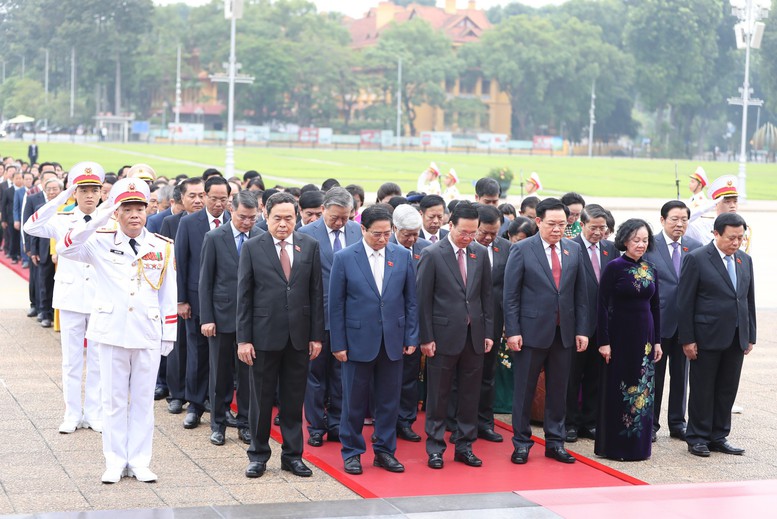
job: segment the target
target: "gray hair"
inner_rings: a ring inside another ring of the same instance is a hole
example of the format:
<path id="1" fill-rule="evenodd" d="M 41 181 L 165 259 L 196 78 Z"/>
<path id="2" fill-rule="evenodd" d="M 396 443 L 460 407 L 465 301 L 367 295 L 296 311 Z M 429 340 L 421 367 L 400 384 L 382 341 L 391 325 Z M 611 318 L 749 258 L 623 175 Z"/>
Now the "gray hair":
<path id="1" fill-rule="evenodd" d="M 399 230 L 419 230 L 422 226 L 422 217 L 418 210 L 407 204 L 401 204 L 394 209 L 393 216 L 393 225 Z"/>
<path id="2" fill-rule="evenodd" d="M 174 186 L 167 184 L 160 187 L 158 195 L 158 199 L 168 201 L 174 199 Z"/>
<path id="3" fill-rule="evenodd" d="M 292 195 L 288 193 L 284 192 L 277 192 L 270 196 L 265 203 L 265 207 L 267 215 L 270 215 L 273 207 L 279 204 L 290 203 L 294 205 L 295 215 L 298 211 L 298 204 L 296 198 Z"/>
<path id="4" fill-rule="evenodd" d="M 334 187 L 327 191 L 324 197 L 324 207 L 328 208 L 333 205 L 339 206 L 351 210 L 353 209 L 354 205 L 353 197 L 345 188 L 339 187 Z"/>
<path id="5" fill-rule="evenodd" d="M 232 201 L 232 208 L 236 211 L 240 205 L 248 209 L 258 209 L 259 205 L 258 199 L 254 192 L 246 190 L 242 190 L 234 194 Z"/>
<path id="6" fill-rule="evenodd" d="M 57 178 L 55 177 L 51 178 L 46 181 L 45 182 L 42 187 L 43 187 L 44 191 L 47 185 L 53 182 L 57 184 L 60 188 L 60 189 L 64 189 L 63 183 Z"/>

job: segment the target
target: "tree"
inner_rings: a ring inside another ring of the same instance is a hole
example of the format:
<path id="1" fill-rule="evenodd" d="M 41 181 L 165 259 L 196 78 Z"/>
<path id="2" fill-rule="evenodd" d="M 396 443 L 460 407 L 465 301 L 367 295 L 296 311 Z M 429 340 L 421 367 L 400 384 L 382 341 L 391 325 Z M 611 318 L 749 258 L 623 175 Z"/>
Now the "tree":
<path id="1" fill-rule="evenodd" d="M 398 79 L 397 74 L 398 59 L 402 61 L 402 81 L 401 85 L 402 103 L 411 135 L 416 135 L 415 119 L 416 115 L 415 108 L 422 104 L 440 107 L 445 101 L 444 84 L 446 80 L 456 78 L 461 68 L 461 63 L 453 52 L 451 41 L 442 33 L 434 30 L 427 22 L 419 18 L 415 18 L 406 23 L 393 25 L 383 32 L 377 45 L 365 50 L 365 64 L 367 68 L 383 71 L 383 74 L 375 75 L 376 80 L 375 87 L 385 92 L 391 92 L 395 97 Z"/>

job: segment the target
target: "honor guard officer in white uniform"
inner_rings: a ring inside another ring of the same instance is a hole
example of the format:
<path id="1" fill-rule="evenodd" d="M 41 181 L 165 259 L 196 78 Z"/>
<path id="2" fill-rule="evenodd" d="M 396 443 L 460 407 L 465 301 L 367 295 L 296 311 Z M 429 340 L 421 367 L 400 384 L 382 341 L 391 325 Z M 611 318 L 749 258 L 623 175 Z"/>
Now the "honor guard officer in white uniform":
<path id="1" fill-rule="evenodd" d="M 99 348 L 102 380 L 103 442 L 106 470 L 101 478 L 104 483 L 117 483 L 124 474 L 145 482 L 155 481 L 157 477 L 149 468 L 151 458 L 154 421 L 153 407 L 155 382 L 161 355 L 171 352 L 177 333 L 177 291 L 174 254 L 172 241 L 146 231 L 145 226 L 149 187 L 136 177 L 119 180 L 112 188 L 107 207 L 98 209 L 92 222 L 77 225 L 56 247 L 60 256 L 90 263 L 95 269 L 98 283 L 87 335 Z M 104 228 L 114 214 L 117 221 L 117 228 Z"/>
<path id="2" fill-rule="evenodd" d="M 60 311 L 63 393 L 65 404 L 65 415 L 58 432 L 65 434 L 72 433 L 79 427 L 102 431 L 99 351 L 90 343 L 84 349 L 84 341 L 94 298 L 96 282 L 94 269 L 91 265 L 60 257 L 57 262 L 52 306 Z M 72 167 L 69 172 L 70 188 L 47 203 L 28 219 L 24 227 L 28 234 L 42 238 L 52 238 L 59 242 L 77 223 L 91 220 L 100 200 L 100 192 L 105 174 L 103 167 L 94 162 L 81 162 Z M 83 407 L 81 397 L 85 351 L 86 355 L 86 375 Z M 72 209 L 62 209 L 72 195 L 77 203 Z"/>

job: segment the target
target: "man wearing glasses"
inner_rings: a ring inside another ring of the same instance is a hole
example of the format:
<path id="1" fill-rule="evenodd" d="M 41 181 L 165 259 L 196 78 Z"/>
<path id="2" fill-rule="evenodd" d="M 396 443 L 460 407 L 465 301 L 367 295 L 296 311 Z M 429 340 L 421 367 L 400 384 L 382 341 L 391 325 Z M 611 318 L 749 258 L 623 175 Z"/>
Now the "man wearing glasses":
<path id="1" fill-rule="evenodd" d="M 206 233 L 203 241 L 199 285 L 200 318 L 202 335 L 207 337 L 209 348 L 209 399 L 211 403 L 211 443 L 218 446 L 225 445 L 226 419 L 232 397 L 237 350 L 236 327 L 237 290 L 239 257 L 244 244 L 248 239 L 264 234 L 263 230 L 255 226 L 259 210 L 258 198 L 250 191 L 241 191 L 233 196 L 230 222 Z M 250 392 L 249 379 L 249 366 L 240 361 L 237 366 L 237 417 L 238 437 L 243 443 L 250 444 L 251 438 L 248 421 L 248 413 Z"/>

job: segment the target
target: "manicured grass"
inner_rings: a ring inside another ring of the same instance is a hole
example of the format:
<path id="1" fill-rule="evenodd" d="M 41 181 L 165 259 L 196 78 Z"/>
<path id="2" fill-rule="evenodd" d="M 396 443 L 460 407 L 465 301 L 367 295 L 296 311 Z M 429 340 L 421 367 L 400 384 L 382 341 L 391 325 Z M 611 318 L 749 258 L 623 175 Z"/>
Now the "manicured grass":
<path id="1" fill-rule="evenodd" d="M 675 163 L 680 179 L 681 198 L 687 197 L 688 176 L 699 164 L 704 167 L 710 180 L 724 174 L 737 174 L 737 163 L 609 158 L 562 157 L 449 153 L 435 152 L 353 151 L 318 149 L 247 147 L 238 146 L 235 153 L 236 167 L 241 170 L 256 169 L 268 177 L 266 184 L 284 183 L 283 179 L 294 179 L 297 185 L 309 182 L 317 184 L 330 177 L 338 178 L 342 185 L 356 183 L 373 192 L 385 181 L 397 182 L 405 191 L 415 189 L 418 175 L 434 160 L 443 172 L 455 167 L 461 181 L 459 188 L 464 195 L 474 193 L 473 183 L 494 167 L 510 167 L 516 176 L 509 194 L 519 195 L 518 177 L 520 172 L 526 177 L 533 171 L 538 171 L 544 185 L 543 194 L 547 196 L 570 191 L 605 197 L 641 197 L 672 198 L 676 197 L 675 180 Z M 124 164 L 147 162 L 160 174 L 170 177 L 180 174 L 196 175 L 202 172 L 204 164 L 221 166 L 224 161 L 224 149 L 216 146 L 122 144 L 69 144 L 40 142 L 41 160 L 57 160 L 67 168 L 78 161 L 95 160 L 111 171 Z M 777 199 L 777 164 L 747 164 L 747 195 L 753 199 Z M 0 142 L 0 154 L 25 157 L 27 143 Z"/>

